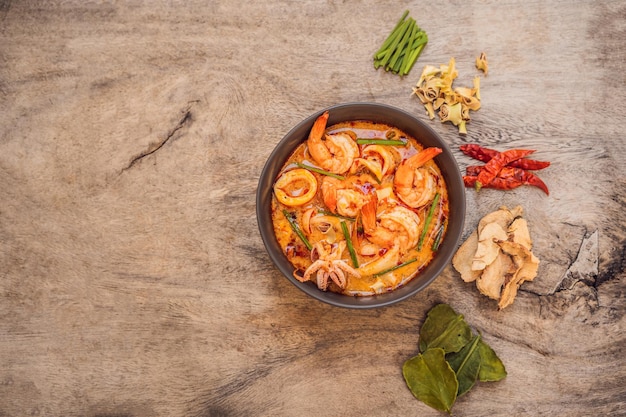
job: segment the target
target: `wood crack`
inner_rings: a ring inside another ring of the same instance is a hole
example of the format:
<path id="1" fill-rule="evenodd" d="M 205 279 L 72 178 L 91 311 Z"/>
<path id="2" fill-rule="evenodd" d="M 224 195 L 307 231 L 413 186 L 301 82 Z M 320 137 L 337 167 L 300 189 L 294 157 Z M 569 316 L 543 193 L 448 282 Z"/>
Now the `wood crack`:
<path id="1" fill-rule="evenodd" d="M 553 294 L 560 291 L 572 289 L 577 282 L 581 282 L 595 289 L 596 285 L 596 279 L 599 274 L 599 252 L 598 231 L 596 230 L 588 236 L 584 237 L 576 258 L 564 274 L 559 282 L 550 294 Z"/>
<path id="2" fill-rule="evenodd" d="M 126 167 L 122 169 L 122 173 L 123 172 L 131 168 L 140 161 L 144 158 L 154 154 L 158 151 L 167 143 L 173 138 L 176 133 L 192 120 L 191 106 L 192 102 L 190 102 L 185 110 L 183 110 L 183 115 L 179 121 L 174 128 L 170 130 L 163 140 L 159 142 L 155 143 L 151 143 L 147 149 L 138 155 L 134 157 L 131 161 Z"/>

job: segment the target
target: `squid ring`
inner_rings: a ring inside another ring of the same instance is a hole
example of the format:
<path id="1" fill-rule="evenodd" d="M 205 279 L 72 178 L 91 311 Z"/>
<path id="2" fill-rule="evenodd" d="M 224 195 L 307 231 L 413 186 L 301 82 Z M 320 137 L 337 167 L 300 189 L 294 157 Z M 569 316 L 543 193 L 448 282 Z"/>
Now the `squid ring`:
<path id="1" fill-rule="evenodd" d="M 274 192 L 279 202 L 288 206 L 299 206 L 305 204 L 313 199 L 316 194 L 318 188 L 318 184 L 314 175 L 309 171 L 305 169 L 295 169 L 283 173 L 276 182 L 274 186 Z"/>

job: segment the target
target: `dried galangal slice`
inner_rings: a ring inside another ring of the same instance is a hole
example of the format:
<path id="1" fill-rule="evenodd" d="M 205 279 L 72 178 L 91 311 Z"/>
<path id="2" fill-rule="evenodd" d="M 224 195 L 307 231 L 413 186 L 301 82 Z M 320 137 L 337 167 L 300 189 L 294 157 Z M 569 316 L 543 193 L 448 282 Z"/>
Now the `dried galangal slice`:
<path id="1" fill-rule="evenodd" d="M 531 251 L 522 245 L 514 242 L 506 241 L 498 243 L 504 252 L 512 258 L 516 268 L 514 275 L 504 285 L 501 297 L 498 304 L 498 308 L 502 309 L 513 303 L 515 297 L 520 286 L 526 281 L 531 281 L 536 277 L 540 260 L 534 256 Z"/>
<path id="2" fill-rule="evenodd" d="M 510 209 L 504 206 L 482 217 L 477 227 L 462 244 L 453 257 L 452 265 L 458 271 L 465 282 L 476 282 L 476 286 L 480 293 L 490 298 L 498 301 L 498 308 L 502 309 L 512 304 L 519 288 L 523 282 L 533 280 L 537 274 L 539 260 L 531 252 L 532 244 L 527 221 L 521 217 L 523 210 L 521 206 Z"/>
<path id="3" fill-rule="evenodd" d="M 481 275 L 481 271 L 474 270 L 471 268 L 474 255 L 476 251 L 478 243 L 478 233 L 475 229 L 460 247 L 453 257 L 452 262 L 453 267 L 461 274 L 461 278 L 466 282 L 473 282 Z"/>

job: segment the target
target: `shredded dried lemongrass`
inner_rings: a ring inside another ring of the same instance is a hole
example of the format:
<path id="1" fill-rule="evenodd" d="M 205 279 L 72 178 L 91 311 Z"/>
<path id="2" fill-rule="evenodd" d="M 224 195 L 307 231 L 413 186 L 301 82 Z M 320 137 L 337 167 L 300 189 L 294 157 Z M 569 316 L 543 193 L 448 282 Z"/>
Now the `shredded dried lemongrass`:
<path id="1" fill-rule="evenodd" d="M 418 82 L 412 92 L 419 98 L 431 120 L 438 114 L 442 123 L 449 121 L 458 127 L 460 134 L 467 134 L 466 123 L 470 121 L 470 111 L 477 111 L 480 107 L 480 79 L 477 75 L 473 80 L 473 87 L 453 87 L 453 82 L 459 76 L 453 56 L 447 65 L 442 63 L 439 67 L 431 65 L 426 65 L 423 70 Z"/>

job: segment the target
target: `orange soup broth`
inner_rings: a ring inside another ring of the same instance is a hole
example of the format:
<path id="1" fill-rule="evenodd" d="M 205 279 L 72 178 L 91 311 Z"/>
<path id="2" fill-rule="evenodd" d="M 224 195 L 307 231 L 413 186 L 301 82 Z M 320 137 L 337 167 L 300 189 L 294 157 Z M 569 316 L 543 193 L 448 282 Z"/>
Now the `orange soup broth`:
<path id="1" fill-rule="evenodd" d="M 328 290 L 353 296 L 364 296 L 391 291 L 407 283 L 432 261 L 436 254 L 432 247 L 437 239 L 440 244 L 445 237 L 449 212 L 449 204 L 447 186 L 439 168 L 433 159 L 423 165 L 433 173 L 436 179 L 436 188 L 440 196 L 420 250 L 415 246 L 402 253 L 397 265 L 407 264 L 391 271 L 376 275 L 364 275 L 359 278 L 347 275 L 347 285 L 343 290 L 332 282 Z M 294 266 L 296 274 L 301 275 L 312 263 L 311 252 L 294 231 L 284 214 L 288 213 L 298 226 L 302 229 L 304 213 L 313 208 L 316 216 L 323 216 L 330 211 L 324 203 L 319 186 L 325 175 L 313 172 L 318 184 L 318 189 L 314 199 L 301 206 L 291 207 L 281 204 L 276 198 L 272 198 L 272 217 L 276 238 L 285 255 Z M 333 125 L 326 130 L 327 134 L 343 131 L 353 131 L 359 139 L 400 139 L 406 142 L 406 146 L 393 146 L 396 157 L 396 168 L 401 161 L 415 154 L 424 148 L 418 141 L 400 130 L 389 125 L 364 121 L 353 121 Z M 312 233 L 304 233 L 312 245 L 321 239 L 333 240 L 337 242 L 345 240 L 341 225 L 342 220 L 350 232 L 352 242 L 357 248 L 361 240 L 365 239 L 359 219 L 350 219 L 328 215 L 324 217 L 332 227 L 326 234 L 312 228 Z M 308 152 L 306 140 L 292 154 L 284 165 L 281 174 L 296 167 L 296 163 L 317 166 Z M 365 181 L 369 187 L 379 190 L 386 187 L 393 187 L 393 178 L 394 170 L 392 174 L 385 175 L 380 183 L 368 172 L 347 173 L 342 176 L 353 178 L 356 174 L 361 182 Z M 433 200 L 416 209 L 411 208 L 396 199 L 398 204 L 410 209 L 418 215 L 420 236 Z M 362 255 L 355 248 L 355 253 L 359 267 L 365 266 L 376 257 Z M 342 253 L 342 260 L 354 268 L 349 249 Z M 365 145 L 358 145 L 361 152 Z"/>

